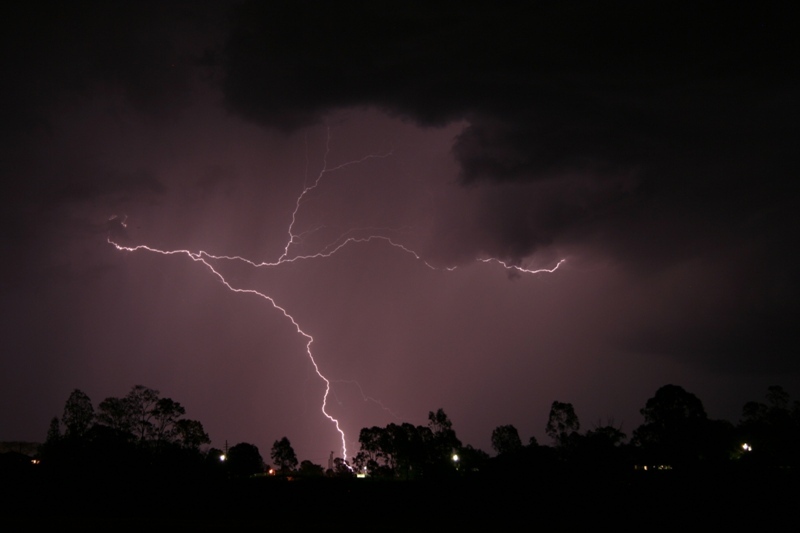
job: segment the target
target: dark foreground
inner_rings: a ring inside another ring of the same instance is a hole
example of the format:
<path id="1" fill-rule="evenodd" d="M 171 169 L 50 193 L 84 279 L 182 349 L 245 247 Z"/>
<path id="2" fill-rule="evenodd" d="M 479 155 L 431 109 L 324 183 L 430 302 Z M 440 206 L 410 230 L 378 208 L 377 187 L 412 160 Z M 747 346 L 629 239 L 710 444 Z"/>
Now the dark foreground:
<path id="1" fill-rule="evenodd" d="M 271 478 L 232 480 L 119 479 L 112 475 L 94 476 L 91 480 L 77 476 L 47 476 L 36 473 L 4 473 L 2 481 L 2 522 L 4 531 L 63 530 L 131 530 L 226 531 L 322 527 L 328 530 L 426 531 L 533 529 L 545 527 L 560 531 L 594 528 L 605 530 L 662 530 L 692 525 L 730 528 L 734 531 L 796 524 L 800 505 L 798 475 L 790 469 L 754 472 L 636 472 L 614 477 L 576 473 L 550 473 L 538 477 L 475 477 L 432 481 L 393 481 L 373 479 L 332 479 L 324 478 L 291 480 Z"/>

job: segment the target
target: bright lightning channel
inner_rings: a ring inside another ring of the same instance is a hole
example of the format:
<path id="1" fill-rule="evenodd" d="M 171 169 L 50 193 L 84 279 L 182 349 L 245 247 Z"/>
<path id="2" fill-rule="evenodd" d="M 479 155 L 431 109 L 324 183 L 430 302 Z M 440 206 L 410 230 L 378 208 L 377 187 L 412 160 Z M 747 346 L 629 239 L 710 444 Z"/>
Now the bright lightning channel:
<path id="1" fill-rule="evenodd" d="M 303 330 L 295 318 L 270 296 L 254 289 L 241 288 L 232 285 L 209 261 L 240 261 L 257 268 L 264 267 L 274 267 L 299 261 L 329 258 L 350 244 L 365 244 L 375 242 L 382 242 L 414 257 L 430 269 L 451 271 L 456 270 L 456 266 L 436 267 L 424 259 L 415 251 L 385 235 L 373 234 L 363 237 L 346 236 L 352 234 L 353 230 L 346 232 L 317 252 L 311 254 L 290 256 L 290 248 L 299 241 L 305 233 L 312 232 L 319 228 L 302 233 L 295 233 L 294 229 L 301 206 L 307 195 L 317 188 L 325 175 L 345 168 L 363 163 L 369 160 L 389 157 L 393 152 L 368 155 L 360 159 L 346 162 L 329 169 L 327 160 L 330 150 L 330 129 L 328 129 L 323 166 L 313 183 L 305 185 L 295 201 L 295 206 L 288 229 L 288 237 L 281 256 L 274 262 L 256 262 L 241 256 L 214 255 L 202 250 L 195 252 L 186 249 L 164 250 L 144 245 L 124 246 L 116 242 L 109 236 L 106 240 L 118 250 L 130 252 L 143 251 L 169 256 L 174 255 L 185 255 L 195 262 L 203 264 L 226 288 L 235 293 L 253 294 L 269 302 L 272 307 L 284 315 L 306 341 L 306 353 L 316 373 L 325 384 L 325 392 L 322 400 L 321 411 L 324 416 L 333 423 L 340 436 L 342 445 L 342 456 L 346 465 L 347 455 L 346 437 L 338 419 L 332 416 L 327 410 L 329 396 L 332 392 L 331 381 L 322 373 L 311 349 L 314 339 L 310 334 Z M 495 263 L 507 270 L 527 274 L 554 273 L 566 260 L 562 258 L 552 269 L 526 269 L 492 257 L 475 259 L 484 263 Z M 120 219 L 113 215 L 110 220 L 115 221 L 126 228 L 126 218 Z M 362 390 L 362 396 L 367 400 L 378 401 L 364 395 Z M 384 410 L 389 410 L 378 402 Z"/>

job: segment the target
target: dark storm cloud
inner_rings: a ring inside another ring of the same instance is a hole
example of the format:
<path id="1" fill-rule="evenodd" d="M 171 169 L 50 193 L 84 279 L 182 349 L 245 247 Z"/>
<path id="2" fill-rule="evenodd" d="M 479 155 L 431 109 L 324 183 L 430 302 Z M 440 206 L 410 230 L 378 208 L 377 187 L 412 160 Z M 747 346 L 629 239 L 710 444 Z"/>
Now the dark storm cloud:
<path id="1" fill-rule="evenodd" d="M 453 145 L 464 183 L 531 182 L 581 174 L 608 191 L 607 182 L 625 181 L 615 200 L 602 193 L 597 201 L 571 198 L 567 186 L 559 200 L 567 212 L 574 203 L 584 203 L 581 217 L 596 223 L 621 224 L 586 212 L 621 214 L 627 227 L 652 210 L 671 210 L 670 217 L 696 213 L 708 205 L 709 195 L 728 201 L 757 187 L 767 196 L 787 192 L 781 184 L 797 169 L 793 158 L 796 79 L 789 50 L 790 36 L 788 19 L 780 6 L 718 8 L 710 3 L 617 5 L 571 2 L 545 2 L 492 6 L 479 3 L 439 3 L 424 7 L 397 4 L 306 2 L 247 2 L 237 11 L 227 49 L 225 91 L 231 108 L 262 123 L 289 129 L 315 122 L 330 108 L 369 104 L 428 125 L 462 118 L 470 123 Z M 498 209 L 490 217 L 511 217 L 508 223 L 485 221 L 499 227 L 514 226 L 512 234 L 497 230 L 498 252 L 512 246 L 515 260 L 535 250 L 541 239 L 534 230 L 527 246 L 519 239 L 515 210 Z M 573 225 L 573 217 L 564 217 L 562 227 L 551 227 L 554 234 Z"/>
<path id="2" fill-rule="evenodd" d="M 788 6 L 780 3 L 725 5 L 692 2 L 634 3 L 534 2 L 491 5 L 471 1 L 410 7 L 407 3 L 245 2 L 236 12 L 227 46 L 225 92 L 230 109 L 268 126 L 291 129 L 316 122 L 328 109 L 352 106 L 373 106 L 427 126 L 463 119 L 467 124 L 452 146 L 470 201 L 444 207 L 437 215 L 438 251 L 458 261 L 483 253 L 518 262 L 534 254 L 547 258 L 559 252 L 612 257 L 637 275 L 639 284 L 655 283 L 675 265 L 700 258 L 708 268 L 692 281 L 701 285 L 712 279 L 736 296 L 727 310 L 722 303 L 706 307 L 707 318 L 689 309 L 669 340 L 670 329 L 651 323 L 622 343 L 637 349 L 671 349 L 704 357 L 716 353 L 742 360 L 755 349 L 760 333 L 769 331 L 770 343 L 760 346 L 771 359 L 784 357 L 794 343 L 790 318 L 797 315 L 798 283 L 782 276 L 781 295 L 765 297 L 759 290 L 776 273 L 797 270 L 793 244 L 798 237 L 797 130 L 799 87 Z M 669 300 L 667 294 L 651 293 L 655 307 Z"/>
<path id="3" fill-rule="evenodd" d="M 85 96 L 96 96 L 104 91 L 118 90 L 139 110 L 160 114 L 179 103 L 195 73 L 190 68 L 201 63 L 201 58 L 214 44 L 208 30 L 212 23 L 209 18 L 216 15 L 208 2 L 186 2 L 84 1 L 64 3 L 34 1 L 3 6 L 3 61 L 5 72 L 2 88 L 4 96 L 17 100 L 19 105 L 4 108 L 14 116 L 22 117 L 24 113 L 47 113 L 47 107 L 71 92 Z"/>
<path id="4" fill-rule="evenodd" d="M 191 96 L 196 79 L 208 71 L 201 58 L 215 47 L 212 28 L 227 5 L 201 2 L 150 3 L 127 1 L 86 1 L 62 3 L 34 1 L 4 5 L 0 18 L 2 26 L 0 93 L 0 173 L 4 176 L 0 190 L 8 206 L 1 216 L 4 227 L 13 229 L 5 234 L 12 245 L 22 245 L 65 221 L 61 209 L 92 201 L 117 203 L 135 198 L 151 199 L 165 192 L 165 185 L 147 163 L 123 170 L 93 159 L 102 148 L 86 146 L 86 137 L 94 135 L 101 142 L 113 143 L 113 137 L 99 135 L 93 128 L 115 124 L 108 133 L 122 137 L 132 112 L 153 121 L 168 120 L 180 113 Z M 32 223 L 29 214 L 38 213 Z"/>
<path id="5" fill-rule="evenodd" d="M 0 83 L 0 125 L 0 172 L 15 179 L 2 185 L 4 196 L 20 201 L 41 200 L 61 201 L 68 197 L 103 196 L 116 188 L 121 191 L 144 190 L 153 192 L 163 188 L 144 170 L 137 176 L 106 176 L 99 168 L 92 174 L 76 169 L 86 165 L 79 154 L 71 154 L 68 168 L 54 168 L 53 161 L 63 162 L 66 154 L 53 152 L 52 148 L 69 139 L 53 120 L 64 110 L 90 106 L 104 100 L 112 103 L 116 97 L 122 105 L 117 110 L 109 103 L 104 111 L 110 120 L 125 108 L 160 120 L 178 113 L 190 94 L 204 48 L 213 46 L 213 41 L 202 43 L 197 36 L 198 30 L 209 24 L 207 4 L 190 2 L 150 3 L 121 1 L 113 2 L 95 2 L 91 1 L 60 3 L 34 1 L 3 6 L 2 61 L 4 71 Z M 78 130 L 69 134 L 85 133 Z"/>
<path id="6" fill-rule="evenodd" d="M 586 89 L 614 91 L 620 84 L 634 87 L 689 76 L 731 73 L 743 67 L 767 72 L 773 65 L 790 67 L 792 63 L 777 57 L 761 57 L 764 49 L 771 53 L 789 42 L 787 21 L 765 9 L 753 14 L 746 7 L 719 12 L 715 6 L 681 5 L 614 6 L 575 2 L 537 2 L 491 5 L 479 2 L 438 2 L 424 6 L 394 3 L 349 2 L 345 5 L 326 2 L 246 2 L 237 11 L 228 45 L 226 91 L 234 108 L 263 122 L 292 128 L 314 120 L 331 107 L 374 104 L 426 123 L 436 123 L 482 111 L 510 115 L 533 101 L 547 107 L 546 96 L 557 95 L 581 107 L 571 109 L 572 116 L 591 106 Z"/>

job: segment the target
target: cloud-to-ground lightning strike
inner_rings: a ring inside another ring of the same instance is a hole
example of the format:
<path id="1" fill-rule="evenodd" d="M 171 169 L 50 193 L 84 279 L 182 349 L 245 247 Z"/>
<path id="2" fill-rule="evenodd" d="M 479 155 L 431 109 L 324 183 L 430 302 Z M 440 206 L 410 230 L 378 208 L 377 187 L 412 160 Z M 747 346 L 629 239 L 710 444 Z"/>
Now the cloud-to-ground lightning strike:
<path id="1" fill-rule="evenodd" d="M 118 250 L 130 252 L 144 250 L 165 255 L 185 254 L 194 261 L 203 263 L 231 292 L 251 294 L 258 296 L 268 301 L 272 306 L 283 314 L 295 327 L 297 332 L 306 339 L 306 352 L 317 374 L 325 383 L 325 392 L 321 409 L 324 416 L 333 422 L 341 437 L 343 458 L 347 459 L 346 439 L 344 431 L 340 427 L 339 421 L 327 412 L 327 400 L 331 389 L 330 382 L 321 372 L 311 350 L 311 346 L 314 340 L 312 336 L 305 332 L 291 314 L 284 308 L 277 304 L 273 298 L 254 289 L 244 289 L 235 287 L 228 282 L 223 275 L 214 268 L 203 256 L 212 257 L 204 252 L 192 252 L 188 250 L 162 250 L 143 245 L 128 247 L 117 244 L 109 239 L 110 243 L 114 245 Z"/>
<path id="2" fill-rule="evenodd" d="M 415 251 L 385 235 L 376 234 L 360 237 L 351 236 L 354 229 L 344 233 L 317 252 L 311 254 L 290 256 L 290 250 L 302 237 L 303 233 L 295 233 L 294 229 L 301 206 L 307 195 L 317 188 L 325 175 L 372 159 L 389 157 L 391 153 L 368 155 L 360 159 L 343 163 L 334 167 L 328 168 L 327 158 L 330 150 L 330 131 L 328 131 L 323 167 L 313 182 L 305 185 L 296 199 L 288 229 L 288 237 L 282 253 L 274 262 L 258 262 L 239 256 L 214 255 L 202 250 L 194 252 L 186 249 L 164 250 L 145 245 L 127 246 L 116 243 L 110 235 L 107 240 L 118 250 L 127 252 L 146 251 L 163 255 L 185 255 L 195 262 L 203 264 L 226 288 L 235 293 L 251 294 L 264 299 L 290 321 L 297 331 L 306 341 L 306 353 L 316 373 L 325 384 L 325 392 L 323 396 L 321 408 L 322 414 L 333 423 L 340 436 L 342 445 L 342 457 L 347 465 L 347 450 L 346 437 L 338 419 L 331 415 L 327 410 L 329 396 L 332 392 L 331 381 L 321 371 L 312 351 L 313 337 L 301 328 L 294 316 L 270 296 L 254 289 L 242 288 L 233 285 L 213 266 L 212 261 L 240 261 L 255 267 L 275 267 L 303 260 L 322 259 L 331 257 L 349 244 L 364 244 L 372 242 L 382 242 L 411 255 L 432 270 L 455 270 L 457 266 L 437 267 L 425 260 Z M 500 264 L 505 270 L 526 274 L 553 273 L 566 261 L 562 258 L 552 269 L 529 269 L 507 263 L 498 258 L 478 258 L 479 262 Z M 110 219 L 126 228 L 125 219 L 119 220 L 115 216 Z"/>

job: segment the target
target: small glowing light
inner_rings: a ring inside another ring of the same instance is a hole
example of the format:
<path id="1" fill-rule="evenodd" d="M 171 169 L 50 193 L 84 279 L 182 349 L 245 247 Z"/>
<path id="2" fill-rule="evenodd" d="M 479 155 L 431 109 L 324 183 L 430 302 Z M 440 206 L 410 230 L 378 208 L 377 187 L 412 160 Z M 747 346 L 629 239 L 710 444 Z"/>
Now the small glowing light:
<path id="1" fill-rule="evenodd" d="M 453 462 L 456 462 L 456 464 L 459 460 L 459 456 L 457 454 L 453 454 L 452 458 Z"/>
<path id="2" fill-rule="evenodd" d="M 747 443 L 743 443 L 742 445 L 742 449 L 747 452 L 752 451 L 752 446 Z"/>
<path id="3" fill-rule="evenodd" d="M 219 460 L 222 462 L 226 461 L 227 458 L 225 454 L 221 454 L 219 457 Z"/>
<path id="4" fill-rule="evenodd" d="M 32 459 L 31 462 L 31 464 L 36 465 L 40 464 L 40 460 L 38 459 Z"/>

